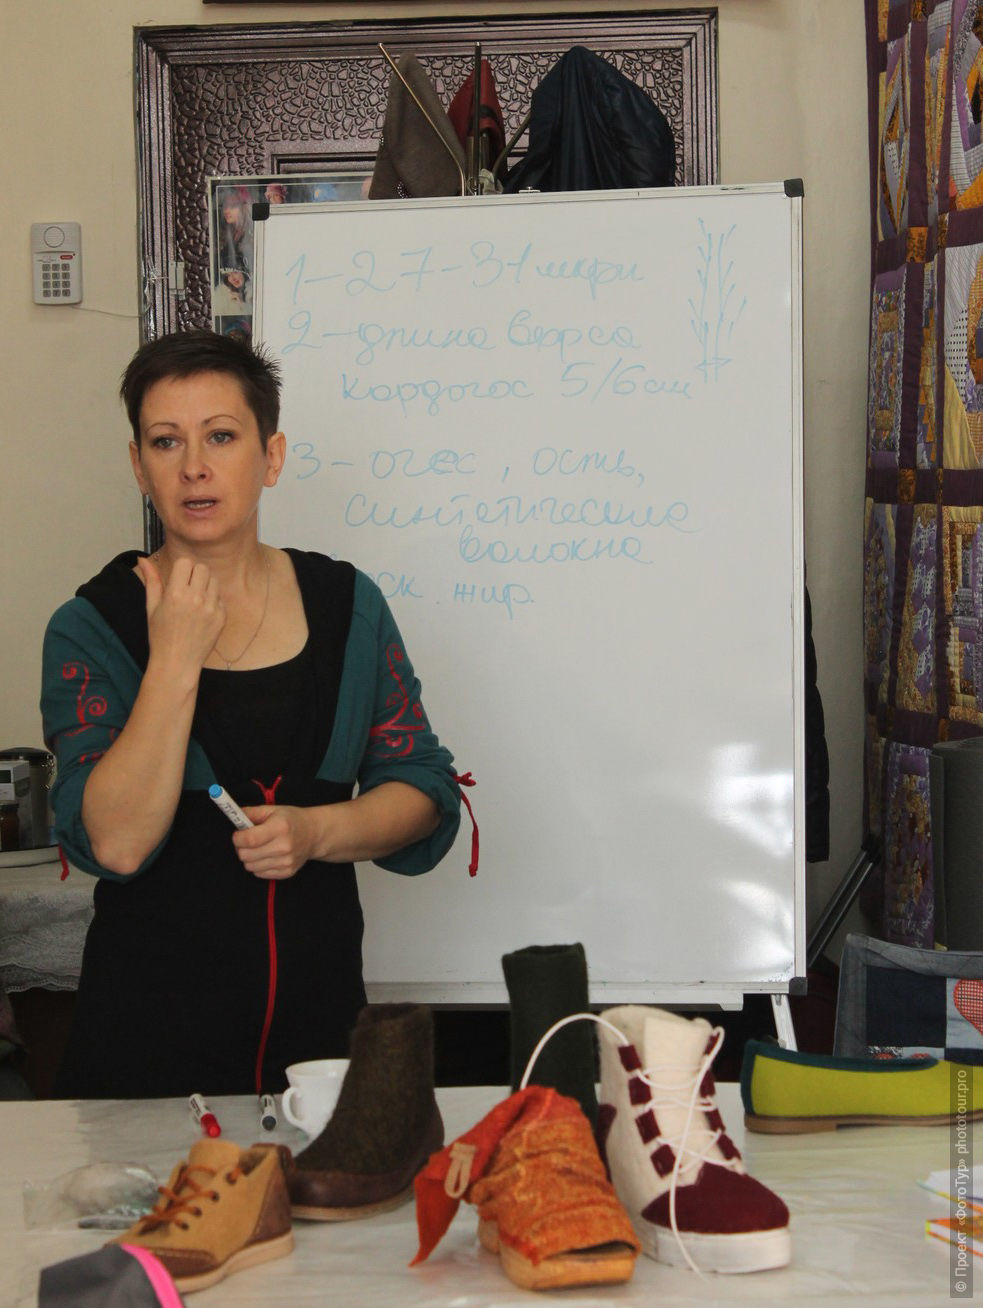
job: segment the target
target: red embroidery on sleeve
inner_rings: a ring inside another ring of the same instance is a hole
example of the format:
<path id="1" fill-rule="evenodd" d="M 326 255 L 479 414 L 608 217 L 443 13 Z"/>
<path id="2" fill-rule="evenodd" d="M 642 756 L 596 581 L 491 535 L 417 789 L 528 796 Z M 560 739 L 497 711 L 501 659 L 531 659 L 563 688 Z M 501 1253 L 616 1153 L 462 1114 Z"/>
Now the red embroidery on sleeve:
<path id="1" fill-rule="evenodd" d="M 91 762 L 95 762 L 102 758 L 106 752 L 105 750 L 96 750 L 81 754 L 78 759 L 78 764 L 85 764 Z M 109 728 L 109 737 L 110 745 L 113 743 L 119 734 L 118 728 Z M 87 728 L 80 728 L 75 731 L 66 734 L 74 735 Z"/>
<path id="2" fill-rule="evenodd" d="M 69 736 L 76 736 L 96 724 L 86 719 L 102 717 L 107 710 L 108 705 L 104 697 L 97 695 L 87 696 L 87 691 L 90 679 L 90 672 L 86 665 L 78 662 L 67 662 L 62 669 L 63 680 L 73 680 L 77 677 L 82 676 L 82 683 L 76 697 L 76 718 L 81 725 L 65 733 Z"/>
<path id="3" fill-rule="evenodd" d="M 405 652 L 394 643 L 385 651 L 391 677 L 397 686 L 386 699 L 387 718 L 370 729 L 369 738 L 377 744 L 379 751 L 401 757 L 411 753 L 415 745 L 414 735 L 426 728 L 426 722 L 420 702 L 411 699 L 400 676 L 397 665 L 405 661 Z"/>

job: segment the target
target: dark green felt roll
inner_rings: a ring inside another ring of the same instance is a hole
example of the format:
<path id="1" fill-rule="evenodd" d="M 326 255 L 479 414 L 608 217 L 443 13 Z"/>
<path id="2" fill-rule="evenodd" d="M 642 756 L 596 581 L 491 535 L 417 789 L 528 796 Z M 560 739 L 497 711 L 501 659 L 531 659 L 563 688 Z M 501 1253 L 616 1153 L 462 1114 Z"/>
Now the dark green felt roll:
<path id="1" fill-rule="evenodd" d="M 510 1003 L 510 1065 L 512 1090 L 517 1090 L 533 1048 L 553 1023 L 571 1014 L 589 1011 L 587 964 L 582 943 L 563 945 L 534 945 L 502 956 L 502 965 Z M 570 1024 L 554 1034 L 539 1054 L 530 1076 L 530 1083 L 551 1087 L 577 1100 L 593 1126 L 597 1115 L 594 1024 L 586 1020 Z"/>

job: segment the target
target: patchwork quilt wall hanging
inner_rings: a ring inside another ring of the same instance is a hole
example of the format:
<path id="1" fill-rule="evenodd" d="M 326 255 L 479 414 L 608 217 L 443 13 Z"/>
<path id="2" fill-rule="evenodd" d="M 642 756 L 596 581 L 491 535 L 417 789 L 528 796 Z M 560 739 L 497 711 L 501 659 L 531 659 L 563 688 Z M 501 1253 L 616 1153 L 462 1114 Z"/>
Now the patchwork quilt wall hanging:
<path id="1" fill-rule="evenodd" d="M 872 268 L 864 552 L 865 827 L 882 838 L 881 927 L 886 940 L 925 947 L 933 945 L 932 836 L 929 799 L 929 757 L 934 743 L 983 733 L 983 4 L 975 0 L 866 0 L 871 178 Z"/>

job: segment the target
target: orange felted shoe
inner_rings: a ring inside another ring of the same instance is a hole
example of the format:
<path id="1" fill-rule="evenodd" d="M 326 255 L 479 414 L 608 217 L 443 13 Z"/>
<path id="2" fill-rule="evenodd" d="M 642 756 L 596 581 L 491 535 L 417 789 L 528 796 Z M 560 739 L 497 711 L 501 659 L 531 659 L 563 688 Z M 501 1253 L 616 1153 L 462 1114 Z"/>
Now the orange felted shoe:
<path id="1" fill-rule="evenodd" d="M 500 1255 L 504 1271 L 514 1283 L 528 1290 L 626 1282 L 631 1276 L 640 1246 L 631 1224 L 608 1181 L 589 1124 L 577 1102 L 550 1088 L 533 1085 L 510 1096 L 491 1111 L 480 1123 L 448 1147 L 433 1155 L 415 1182 L 420 1248 L 411 1266 L 426 1259 L 448 1227 L 462 1198 L 476 1205 L 479 1217 L 479 1239 L 485 1248 Z"/>

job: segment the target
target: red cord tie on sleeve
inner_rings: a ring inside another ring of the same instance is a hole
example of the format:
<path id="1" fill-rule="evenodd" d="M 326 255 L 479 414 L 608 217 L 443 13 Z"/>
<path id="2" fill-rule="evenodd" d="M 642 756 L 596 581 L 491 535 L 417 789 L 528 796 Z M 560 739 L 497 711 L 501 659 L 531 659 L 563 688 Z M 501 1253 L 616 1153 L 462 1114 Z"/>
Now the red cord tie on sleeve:
<path id="1" fill-rule="evenodd" d="M 466 808 L 472 823 L 471 860 L 469 867 L 469 875 L 475 876 L 478 870 L 479 856 L 479 830 L 475 818 L 473 809 L 468 797 L 462 790 L 461 799 Z M 472 787 L 477 784 L 470 771 L 469 771 L 462 775 L 454 774 L 453 778 L 459 787 Z"/>

